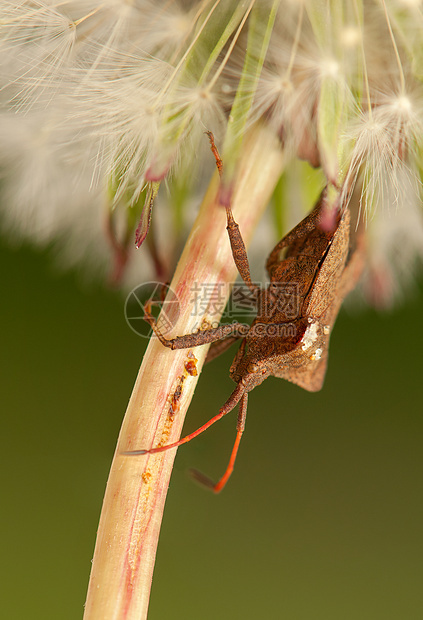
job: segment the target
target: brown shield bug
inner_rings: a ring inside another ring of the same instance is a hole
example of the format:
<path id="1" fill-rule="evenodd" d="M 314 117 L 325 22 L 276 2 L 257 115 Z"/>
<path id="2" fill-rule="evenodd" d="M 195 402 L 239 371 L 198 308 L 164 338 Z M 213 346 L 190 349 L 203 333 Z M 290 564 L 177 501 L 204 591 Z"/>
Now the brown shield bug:
<path id="1" fill-rule="evenodd" d="M 321 390 L 326 370 L 330 335 L 341 305 L 346 295 L 355 285 L 361 273 L 363 263 L 361 235 L 351 233 L 349 206 L 337 211 L 332 230 L 324 230 L 318 225 L 326 205 L 326 191 L 324 190 L 313 210 L 277 244 L 268 257 L 266 267 L 271 282 L 265 289 L 252 283 L 247 255 L 241 235 L 230 206 L 226 207 L 228 233 L 234 260 L 240 275 L 253 294 L 257 307 L 257 315 L 251 326 L 234 322 L 167 340 L 159 331 L 147 305 L 145 318 L 162 344 L 172 349 L 187 348 L 212 343 L 207 360 L 217 356 L 237 340 L 242 341 L 230 369 L 230 376 L 237 385 L 219 413 L 194 432 L 175 443 L 149 449 L 132 451 L 124 454 L 136 455 L 159 452 L 176 447 L 191 440 L 232 410 L 239 403 L 236 438 L 228 466 L 222 478 L 215 484 L 199 472 L 193 471 L 195 478 L 215 492 L 221 491 L 232 473 L 246 418 L 248 393 L 270 376 L 283 378 L 309 391 Z M 220 174 L 222 163 L 214 143 L 213 135 L 208 133 Z"/>

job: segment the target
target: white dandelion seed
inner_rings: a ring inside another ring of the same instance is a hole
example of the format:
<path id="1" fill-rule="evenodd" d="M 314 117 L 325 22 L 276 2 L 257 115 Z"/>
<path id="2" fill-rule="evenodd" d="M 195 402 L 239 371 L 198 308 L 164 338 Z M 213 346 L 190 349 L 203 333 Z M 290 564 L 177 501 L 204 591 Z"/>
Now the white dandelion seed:
<path id="1" fill-rule="evenodd" d="M 414 203 L 414 218 L 404 215 L 403 222 L 414 222 L 408 259 L 399 259 L 403 266 L 419 255 L 418 224 L 423 123 L 421 82 L 423 61 L 423 26 L 421 4 L 416 0 L 373 1 L 336 6 L 296 0 L 269 3 L 208 1 L 157 3 L 150 0 L 69 0 L 60 3 L 47 0 L 5 0 L 0 8 L 0 90 L 2 143 L 0 157 L 3 186 L 3 229 L 44 244 L 58 236 L 76 239 L 85 225 L 87 233 L 80 238 L 101 238 L 105 218 L 112 217 L 125 238 L 128 214 L 137 209 L 147 183 L 161 179 L 177 198 L 160 191 L 158 214 L 178 203 L 179 223 L 184 204 L 193 205 L 199 172 L 211 158 L 202 132 L 212 130 L 221 143 L 233 124 L 231 108 L 238 96 L 236 114 L 244 115 L 239 131 L 243 132 L 260 120 L 270 124 L 281 139 L 286 159 L 294 162 L 287 168 L 289 195 L 303 201 L 304 190 L 292 186 L 305 181 L 296 164 L 298 156 L 323 170 L 321 178 L 343 189 L 346 201 L 357 180 L 363 180 L 362 205 L 375 250 L 372 261 L 392 263 L 396 260 L 388 242 L 396 225 L 405 239 L 407 226 L 400 227 L 396 219 L 406 208 L 406 201 Z M 250 30 L 252 16 L 275 9 L 275 20 L 268 32 L 264 20 Z M 301 205 L 287 205 L 284 220 L 292 222 L 304 213 Z M 393 278 L 406 269 L 392 267 Z M 261 238 L 261 248 L 274 241 Z M 95 213 L 88 218 L 85 209 Z"/>

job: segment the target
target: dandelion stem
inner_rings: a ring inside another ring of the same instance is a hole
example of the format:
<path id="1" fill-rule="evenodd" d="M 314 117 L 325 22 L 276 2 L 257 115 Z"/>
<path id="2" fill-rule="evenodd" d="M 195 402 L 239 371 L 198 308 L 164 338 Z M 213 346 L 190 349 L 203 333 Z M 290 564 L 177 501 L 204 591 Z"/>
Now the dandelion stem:
<path id="1" fill-rule="evenodd" d="M 153 337 L 144 357 L 124 419 L 110 473 L 101 515 L 87 599 L 84 620 L 140 620 L 146 618 L 157 544 L 165 501 L 176 450 L 138 457 L 122 455 L 125 451 L 147 448 L 178 440 L 186 413 L 198 378 L 187 371 L 187 360 L 197 359 L 197 372 L 201 369 L 208 346 L 198 347 L 192 350 L 171 350 L 162 346 L 157 339 Z M 189 333 L 202 318 L 208 320 L 208 316 L 193 316 L 191 298 L 194 283 L 221 284 L 229 285 L 235 279 L 236 273 L 225 228 L 226 221 L 225 212 L 216 202 L 219 177 L 216 173 L 205 196 L 202 206 L 177 268 L 171 287 L 177 294 L 180 304 L 180 316 L 170 336 Z M 246 138 L 233 195 L 233 209 L 245 239 L 249 240 L 279 178 L 284 164 L 284 158 L 277 138 L 264 126 L 256 126 Z"/>

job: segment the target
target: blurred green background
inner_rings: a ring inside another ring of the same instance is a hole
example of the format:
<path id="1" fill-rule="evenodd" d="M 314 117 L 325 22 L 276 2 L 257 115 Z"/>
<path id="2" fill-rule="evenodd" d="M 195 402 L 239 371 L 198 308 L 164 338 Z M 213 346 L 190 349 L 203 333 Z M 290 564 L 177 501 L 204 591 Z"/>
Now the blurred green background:
<path id="1" fill-rule="evenodd" d="M 311 395 L 281 380 L 269 379 L 251 394 L 246 430 L 234 475 L 224 492 L 216 497 L 194 484 L 185 472 L 193 466 L 217 478 L 225 468 L 235 433 L 235 414 L 229 416 L 204 435 L 179 450 L 167 502 L 152 591 L 149 620 L 166 618 L 192 620 L 269 618 L 295 620 L 415 620 L 423 618 L 423 419 L 421 402 L 422 376 L 422 290 L 401 309 L 387 315 L 341 313 L 334 331 L 326 383 L 321 393 Z M 69 620 L 82 616 L 101 503 L 116 439 L 145 345 L 124 323 L 124 296 L 83 282 L 77 274 L 61 273 L 53 266 L 51 254 L 39 254 L 27 249 L 15 251 L 2 246 L 0 257 L 2 268 L 2 350 L 1 363 L 2 401 L 1 616 L 8 620 Z M 184 426 L 187 433 L 215 414 L 233 389 L 228 372 L 233 350 L 206 367 Z"/>

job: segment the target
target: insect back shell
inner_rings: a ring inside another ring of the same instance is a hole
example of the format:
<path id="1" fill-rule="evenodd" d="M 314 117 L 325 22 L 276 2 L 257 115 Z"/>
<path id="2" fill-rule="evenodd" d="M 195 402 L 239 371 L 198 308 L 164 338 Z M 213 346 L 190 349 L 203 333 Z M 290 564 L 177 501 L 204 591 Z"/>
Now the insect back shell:
<path id="1" fill-rule="evenodd" d="M 317 276 L 305 300 L 305 311 L 307 315 L 322 319 L 329 312 L 332 327 L 343 300 L 340 294 L 340 286 L 345 268 L 349 250 L 349 241 L 350 217 L 349 210 L 345 209 L 340 219 L 339 224 L 334 233 L 331 241 L 317 271 Z"/>
<path id="2" fill-rule="evenodd" d="M 342 282 L 349 250 L 349 239 L 350 217 L 349 210 L 345 209 L 339 219 L 336 227 L 332 234 L 328 235 L 322 232 L 321 239 L 326 238 L 326 243 L 314 245 L 318 237 L 318 221 L 315 210 L 308 218 L 314 215 L 314 230 L 309 228 L 310 218 L 301 244 L 295 247 L 301 253 L 297 258 L 303 257 L 304 248 L 307 247 L 307 253 L 310 259 L 314 248 L 314 274 L 307 293 L 302 300 L 298 321 L 302 328 L 306 321 L 307 327 L 299 332 L 300 336 L 292 350 L 279 356 L 273 363 L 272 374 L 292 382 L 309 391 L 318 391 L 322 387 L 326 371 L 330 334 L 343 300 L 342 291 Z M 310 279 L 308 269 L 305 278 Z M 289 258 L 294 258 L 291 250 Z M 305 230 L 300 227 L 298 232 Z"/>

